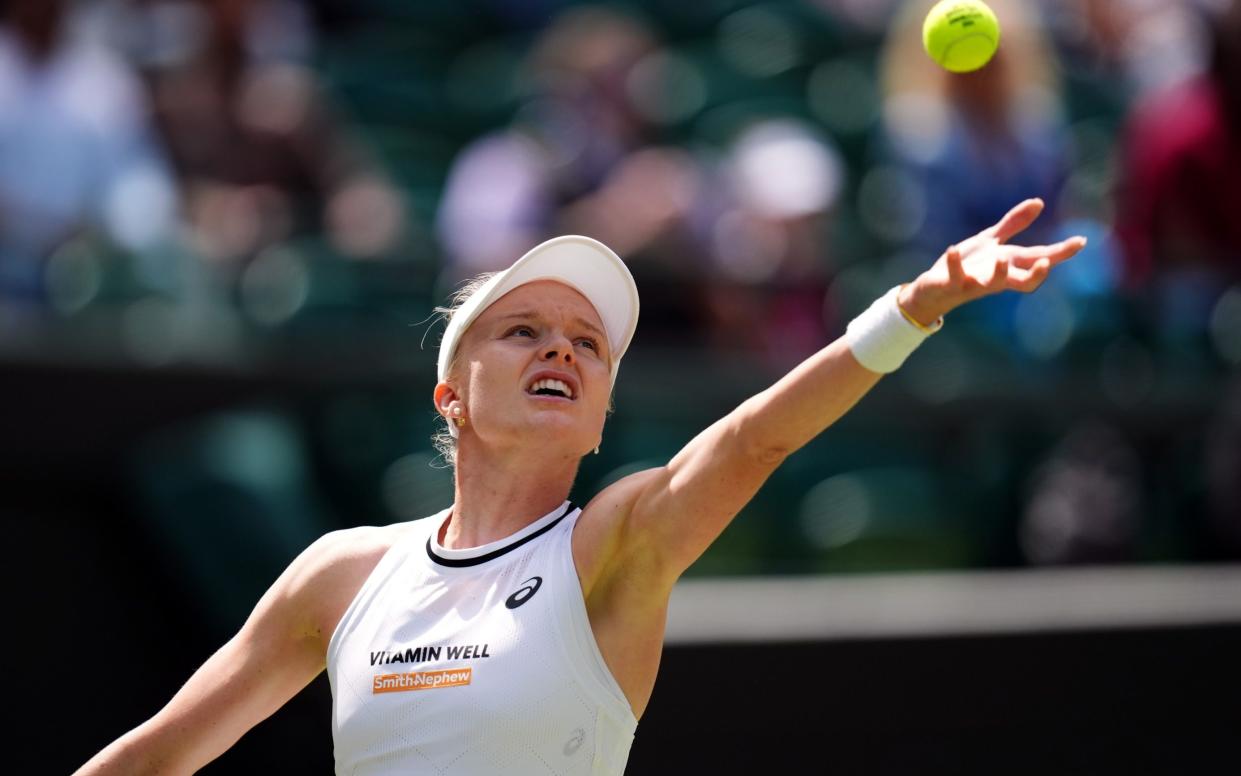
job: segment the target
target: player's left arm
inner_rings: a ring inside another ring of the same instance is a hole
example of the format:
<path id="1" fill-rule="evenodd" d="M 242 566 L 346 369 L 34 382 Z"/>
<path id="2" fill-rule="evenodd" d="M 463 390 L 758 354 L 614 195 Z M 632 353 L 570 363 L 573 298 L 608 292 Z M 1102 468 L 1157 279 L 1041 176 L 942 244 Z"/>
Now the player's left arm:
<path id="1" fill-rule="evenodd" d="M 710 545 L 786 457 L 809 442 L 853 407 L 883 376 L 860 365 L 842 337 L 804 361 L 769 388 L 752 397 L 691 440 L 665 467 L 637 474 L 635 483 L 616 483 L 632 497 L 619 541 L 628 548 L 627 556 L 639 552 L 669 585 Z M 1031 293 L 1046 279 L 1051 267 L 1075 255 L 1086 242 L 1077 236 L 1052 245 L 1023 247 L 1006 243 L 1036 220 L 1044 204 L 1035 198 L 1012 208 L 999 223 L 949 249 L 928 270 L 903 288 L 898 300 L 903 308 L 924 325 L 974 299 L 1008 290 Z"/>

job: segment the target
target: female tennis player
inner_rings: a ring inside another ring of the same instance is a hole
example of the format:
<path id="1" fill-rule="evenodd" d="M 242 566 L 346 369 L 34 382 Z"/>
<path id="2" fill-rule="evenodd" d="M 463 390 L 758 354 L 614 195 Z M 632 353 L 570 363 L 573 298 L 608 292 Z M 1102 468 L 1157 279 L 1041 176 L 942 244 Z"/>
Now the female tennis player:
<path id="1" fill-rule="evenodd" d="M 893 289 L 848 325 L 847 333 L 698 435 L 667 464 L 619 480 L 579 508 L 566 501 L 581 458 L 599 445 L 619 364 L 635 331 L 639 298 L 628 270 L 610 250 L 588 237 L 560 237 L 541 245 L 458 300 L 440 347 L 434 405 L 452 433 L 450 456 L 456 467 L 454 503 L 442 513 L 406 523 L 333 532 L 313 544 L 272 584 L 238 634 L 213 655 L 158 714 L 108 746 L 78 772 L 84 774 L 191 773 L 223 752 L 326 668 L 331 684 L 337 774 L 621 774 L 657 674 L 670 592 L 675 581 L 724 529 L 784 458 L 829 426 L 941 325 L 943 314 L 972 299 L 1006 290 L 1033 292 L 1056 264 L 1076 254 L 1086 242 L 1080 236 L 1049 246 L 1019 247 L 1007 242 L 1037 218 L 1043 203 L 1030 199 L 1010 211 L 998 224 L 948 250 L 914 282 Z"/>

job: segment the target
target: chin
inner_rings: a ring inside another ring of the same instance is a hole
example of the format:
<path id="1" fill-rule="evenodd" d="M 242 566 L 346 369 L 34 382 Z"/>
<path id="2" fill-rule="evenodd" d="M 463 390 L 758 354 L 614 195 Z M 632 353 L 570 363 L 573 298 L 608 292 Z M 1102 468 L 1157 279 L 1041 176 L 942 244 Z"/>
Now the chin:
<path id="1" fill-rule="evenodd" d="M 548 418 L 535 418 L 531 424 L 533 436 L 538 439 L 540 447 L 549 450 L 554 447 L 557 452 L 563 451 L 567 454 L 579 458 L 594 449 L 595 444 L 592 440 L 598 437 L 597 431 L 593 436 L 589 433 L 584 433 L 580 425 L 563 416 Z"/>

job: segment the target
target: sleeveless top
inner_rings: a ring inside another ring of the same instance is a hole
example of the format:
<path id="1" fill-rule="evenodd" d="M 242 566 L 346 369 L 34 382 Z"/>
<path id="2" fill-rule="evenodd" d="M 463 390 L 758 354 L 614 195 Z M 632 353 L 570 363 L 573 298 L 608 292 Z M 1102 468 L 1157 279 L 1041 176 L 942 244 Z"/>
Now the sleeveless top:
<path id="1" fill-rule="evenodd" d="M 571 550 L 572 531 L 581 511 L 569 502 L 505 539 L 472 549 L 446 550 L 437 537 L 450 510 L 410 523 L 411 529 L 386 552 L 350 604 L 332 636 L 327 651 L 327 670 L 333 697 L 333 730 L 336 772 L 344 776 L 380 774 L 441 774 L 445 776 L 496 774 L 623 774 L 637 722 L 627 701 L 600 654 L 591 629 Z"/>

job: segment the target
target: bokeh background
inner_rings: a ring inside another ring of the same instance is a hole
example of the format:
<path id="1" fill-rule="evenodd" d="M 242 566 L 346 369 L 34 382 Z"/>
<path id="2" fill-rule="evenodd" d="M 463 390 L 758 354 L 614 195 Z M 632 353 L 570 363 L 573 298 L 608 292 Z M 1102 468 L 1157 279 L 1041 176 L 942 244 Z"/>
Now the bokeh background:
<path id="1" fill-rule="evenodd" d="M 32 710 L 25 772 L 65 772 L 153 712 L 240 623 L 260 594 L 299 551 L 328 529 L 420 518 L 451 503 L 452 475 L 430 446 L 438 306 L 465 277 L 502 267 L 547 236 L 577 232 L 603 239 L 628 261 L 643 296 L 643 313 L 600 453 L 585 460 L 573 496 L 580 502 L 623 474 L 664 462 L 699 430 L 833 338 L 884 289 L 916 277 L 946 246 L 991 224 L 1023 197 L 1042 196 L 1048 209 L 1023 242 L 1086 234 L 1091 244 L 1033 295 L 1004 295 L 952 313 L 945 328 L 843 420 L 787 462 L 688 576 L 805 580 L 902 580 L 915 593 L 927 579 L 1030 580 L 1026 593 L 1089 597 L 1127 577 L 1081 576 L 1067 589 L 1045 583 L 1069 567 L 1237 572 L 1241 531 L 1241 4 L 1224 0 L 994 0 L 1004 39 L 995 61 L 971 75 L 947 75 L 921 52 L 922 0 L 797 0 L 598 4 L 552 0 L 3 0 L 0 36 L 0 508 L 9 535 L 7 581 L 16 634 L 38 634 L 11 659 L 19 704 Z M 1069 737 L 1075 764 L 1027 772 L 1132 772 L 1135 761 L 1166 773 L 1235 753 L 1238 607 L 1171 628 L 1153 614 L 1145 629 L 1048 625 L 1037 635 L 922 635 L 890 641 L 864 629 L 842 639 L 798 638 L 795 663 L 822 667 L 814 692 L 787 689 L 807 677 L 753 686 L 753 695 L 718 699 L 775 721 L 786 763 L 859 772 L 995 772 Z M 731 652 L 708 634 L 673 647 L 634 752 L 633 773 L 729 772 L 700 753 L 721 739 L 700 692 L 755 654 Z M 326 689 L 322 680 L 208 771 L 331 771 Z M 1237 594 L 1238 587 L 1206 583 L 1161 599 L 1164 613 Z M 1231 699 L 1229 717 L 1205 712 L 1209 694 Z"/>

